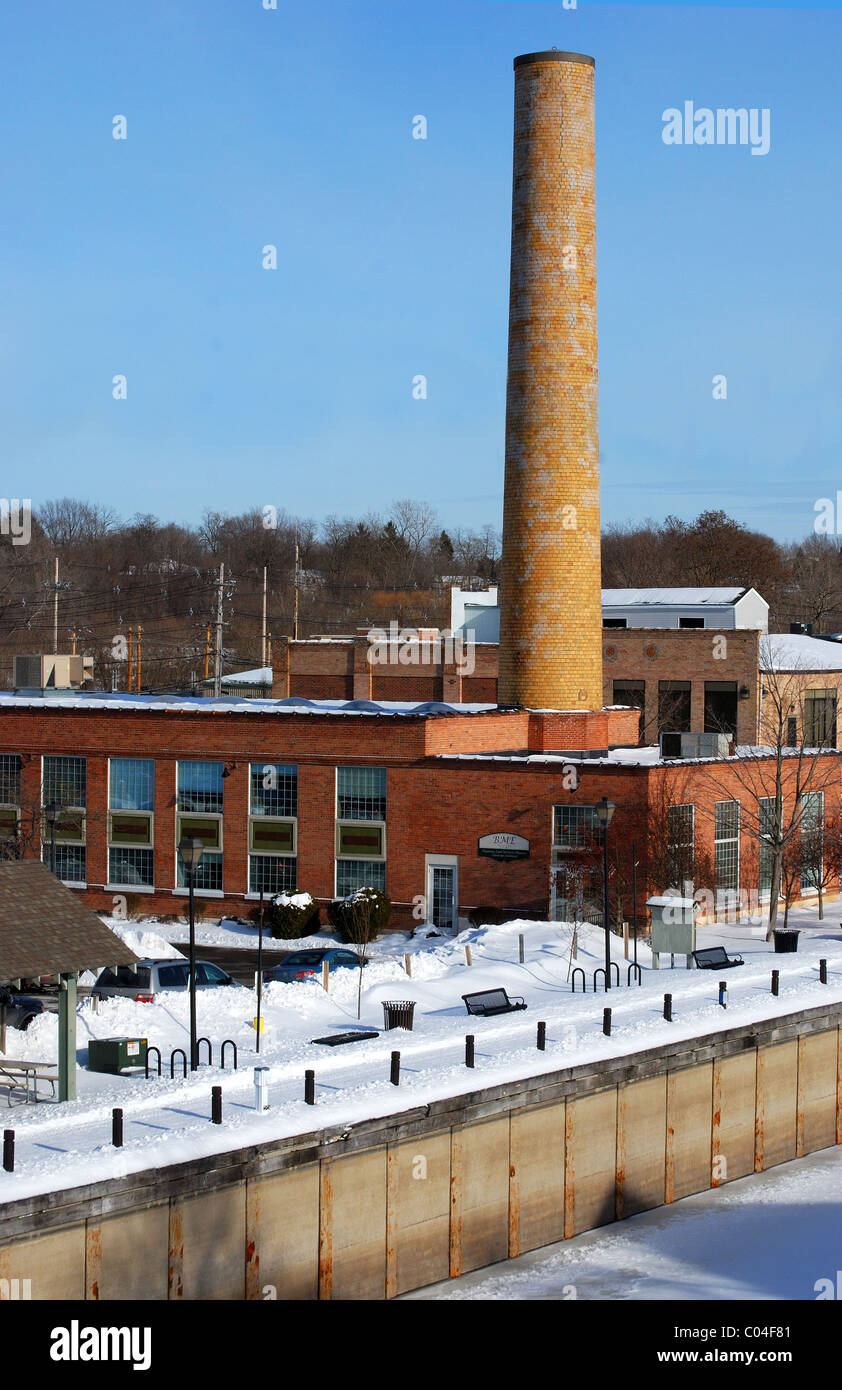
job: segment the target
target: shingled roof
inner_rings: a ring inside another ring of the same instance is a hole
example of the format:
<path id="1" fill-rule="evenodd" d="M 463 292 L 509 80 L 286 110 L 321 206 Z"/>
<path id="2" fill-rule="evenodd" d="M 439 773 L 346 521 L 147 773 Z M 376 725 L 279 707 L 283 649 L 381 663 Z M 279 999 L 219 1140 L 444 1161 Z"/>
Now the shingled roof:
<path id="1" fill-rule="evenodd" d="M 139 958 L 78 897 L 52 874 L 47 866 L 36 860 L 0 862 L 0 981 L 91 969 L 101 966 L 132 963 Z"/>

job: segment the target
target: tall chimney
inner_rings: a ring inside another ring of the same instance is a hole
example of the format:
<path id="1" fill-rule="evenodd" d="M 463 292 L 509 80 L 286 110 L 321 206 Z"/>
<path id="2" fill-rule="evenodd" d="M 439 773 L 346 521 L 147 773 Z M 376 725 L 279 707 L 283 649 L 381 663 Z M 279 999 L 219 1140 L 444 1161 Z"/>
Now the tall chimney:
<path id="1" fill-rule="evenodd" d="M 552 49 L 515 58 L 514 159 L 499 678 L 499 702 L 536 708 L 599 709 L 603 707 L 600 558 L 595 209 L 594 58 Z"/>

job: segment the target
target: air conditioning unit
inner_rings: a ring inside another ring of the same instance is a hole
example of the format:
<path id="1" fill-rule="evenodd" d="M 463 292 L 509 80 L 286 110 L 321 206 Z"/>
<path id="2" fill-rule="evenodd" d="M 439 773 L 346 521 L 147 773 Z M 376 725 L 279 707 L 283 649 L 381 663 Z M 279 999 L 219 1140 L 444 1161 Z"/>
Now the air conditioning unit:
<path id="1" fill-rule="evenodd" d="M 728 734 L 704 732 L 665 732 L 660 735 L 660 749 L 661 757 L 666 759 L 675 758 L 690 759 L 701 758 L 728 757 L 731 740 Z"/>
<path id="2" fill-rule="evenodd" d="M 93 658 L 75 655 L 15 655 L 13 669 L 14 688 L 19 689 L 37 690 L 58 689 L 72 689 L 93 676 Z"/>

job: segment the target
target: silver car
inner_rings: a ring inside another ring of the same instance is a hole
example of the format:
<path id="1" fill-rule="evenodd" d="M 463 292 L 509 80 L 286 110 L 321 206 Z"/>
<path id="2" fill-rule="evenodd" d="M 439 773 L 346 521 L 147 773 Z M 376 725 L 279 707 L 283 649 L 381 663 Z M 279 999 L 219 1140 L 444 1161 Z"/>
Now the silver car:
<path id="1" fill-rule="evenodd" d="M 189 961 L 179 959 L 143 959 L 136 966 L 122 965 L 102 970 L 90 993 L 96 998 L 123 997 L 133 998 L 137 1002 L 153 1002 L 159 992 L 187 990 L 189 982 Z M 209 962 L 196 960 L 196 988 L 205 988 L 237 985 L 232 977 L 218 966 Z"/>

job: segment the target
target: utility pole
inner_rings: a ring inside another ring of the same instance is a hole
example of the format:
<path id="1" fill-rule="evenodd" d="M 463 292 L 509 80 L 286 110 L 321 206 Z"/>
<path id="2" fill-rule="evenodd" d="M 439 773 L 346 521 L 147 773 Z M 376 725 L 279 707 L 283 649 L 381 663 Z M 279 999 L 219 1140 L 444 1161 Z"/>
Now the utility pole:
<path id="1" fill-rule="evenodd" d="M 216 629 L 216 638 L 214 660 L 214 697 L 219 698 L 221 694 L 222 660 L 223 614 L 224 563 L 220 563 L 217 600 Z"/>
<path id="2" fill-rule="evenodd" d="M 298 640 L 299 632 L 299 601 L 300 579 L 300 569 L 299 565 L 300 557 L 298 535 L 296 532 L 295 549 L 294 587 L 293 640 Z"/>
<path id="3" fill-rule="evenodd" d="M 59 559 L 56 555 L 54 565 L 54 582 L 53 586 L 54 594 L 53 640 L 53 654 L 58 654 L 58 606 L 59 584 Z"/>
<path id="4" fill-rule="evenodd" d="M 137 625 L 137 649 L 136 672 L 136 685 L 137 693 L 140 693 L 141 689 L 141 624 Z"/>
<path id="5" fill-rule="evenodd" d="M 262 620 L 261 662 L 261 666 L 265 668 L 267 664 L 267 567 L 264 565 L 263 572 Z"/>
<path id="6" fill-rule="evenodd" d="M 128 658 L 127 681 L 127 689 L 130 693 L 132 689 L 133 671 L 133 629 L 130 625 L 128 629 Z"/>
<path id="7" fill-rule="evenodd" d="M 207 680 L 209 676 L 209 668 L 211 637 L 211 626 L 208 622 L 206 630 L 206 638 L 204 662 L 204 679 Z"/>

